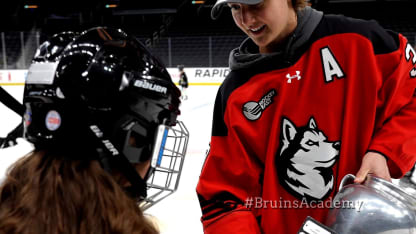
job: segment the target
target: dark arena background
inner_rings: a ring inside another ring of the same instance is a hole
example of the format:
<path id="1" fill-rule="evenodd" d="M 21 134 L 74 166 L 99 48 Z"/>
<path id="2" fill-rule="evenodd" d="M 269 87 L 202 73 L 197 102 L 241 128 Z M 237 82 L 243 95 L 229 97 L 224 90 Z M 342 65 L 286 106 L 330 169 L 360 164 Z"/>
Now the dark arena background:
<path id="1" fill-rule="evenodd" d="M 229 51 L 239 45 L 244 36 L 232 21 L 230 12 L 225 10 L 218 20 L 211 20 L 209 11 L 216 0 L 154 0 L 148 1 L 114 0 L 103 1 L 93 0 L 84 1 L 80 0 L 66 1 L 18 0 L 5 2 L 0 11 L 1 38 L 0 53 L 0 67 L 4 69 L 26 69 L 38 44 L 52 34 L 66 30 L 80 31 L 95 26 L 108 26 L 121 28 L 127 32 L 135 34 L 140 40 L 150 47 L 152 51 L 162 59 L 166 66 L 173 67 L 180 65 L 187 67 L 227 67 Z M 414 18 L 416 6 L 416 1 L 412 0 L 311 0 L 310 4 L 315 8 L 328 13 L 342 14 L 358 18 L 377 20 L 383 27 L 397 31 L 405 35 L 412 44 L 416 44 L 416 24 Z"/>
<path id="2" fill-rule="evenodd" d="M 179 190 L 171 196 L 147 210 L 146 213 L 154 217 L 162 233 L 203 233 L 200 221 L 201 213 L 195 189 L 204 159 L 209 148 L 213 107 L 216 93 L 220 84 L 228 73 L 228 57 L 231 50 L 239 45 L 246 36 L 235 26 L 229 10 L 225 10 L 218 20 L 211 20 L 210 12 L 215 0 L 99 0 L 57 0 L 53 1 L 37 0 L 1 1 L 0 13 L 0 85 L 21 102 L 26 73 L 36 49 L 43 41 L 57 32 L 66 31 L 80 31 L 96 26 L 105 26 L 119 28 L 135 36 L 151 49 L 153 53 L 160 58 L 167 67 L 174 81 L 178 82 L 178 65 L 183 65 L 188 76 L 190 85 L 187 91 L 188 99 L 183 101 L 181 119 L 189 127 L 190 139 Z M 314 8 L 323 11 L 327 14 L 338 14 L 365 19 L 373 19 L 386 28 L 402 33 L 415 48 L 416 44 L 416 0 L 310 0 L 309 4 Z M 0 137 L 3 137 L 21 121 L 19 117 L 0 103 Z M 6 169 L 1 165 L 8 165 L 7 158 L 0 156 L 0 172 Z M 411 194 L 414 190 L 410 181 L 404 181 Z"/>

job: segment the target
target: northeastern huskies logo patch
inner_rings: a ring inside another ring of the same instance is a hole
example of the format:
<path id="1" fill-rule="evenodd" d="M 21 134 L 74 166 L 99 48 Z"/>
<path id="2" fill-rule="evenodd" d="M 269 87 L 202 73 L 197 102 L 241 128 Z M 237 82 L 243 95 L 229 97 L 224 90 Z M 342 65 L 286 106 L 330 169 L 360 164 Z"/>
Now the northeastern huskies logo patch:
<path id="1" fill-rule="evenodd" d="M 250 101 L 244 104 L 243 107 L 243 113 L 245 117 L 249 120 L 254 121 L 259 119 L 265 109 L 273 102 L 273 97 L 276 96 L 276 92 L 277 93 L 275 89 L 272 89 L 261 98 L 259 102 L 254 101 Z"/>
<path id="2" fill-rule="evenodd" d="M 315 119 L 311 117 L 307 125 L 297 126 L 290 119 L 283 117 L 281 127 L 281 132 L 280 149 L 278 150 L 276 164 L 280 183 L 287 191 L 300 200 L 306 199 L 308 202 L 325 200 L 330 195 L 333 190 L 335 182 L 332 166 L 338 161 L 341 145 L 341 141 L 330 141 L 327 137 L 323 130 L 319 128 Z"/>

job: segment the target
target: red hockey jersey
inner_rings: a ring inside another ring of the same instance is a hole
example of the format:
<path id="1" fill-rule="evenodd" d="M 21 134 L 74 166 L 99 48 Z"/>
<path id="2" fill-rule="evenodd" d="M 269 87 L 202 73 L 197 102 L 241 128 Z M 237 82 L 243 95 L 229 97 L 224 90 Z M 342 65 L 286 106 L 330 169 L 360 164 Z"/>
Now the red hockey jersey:
<path id="1" fill-rule="evenodd" d="M 378 152 L 387 157 L 390 172 L 393 177 L 400 177 L 414 165 L 416 158 L 416 52 L 403 36 L 383 29 L 375 22 L 356 20 L 340 16 L 330 16 L 324 15 L 308 40 L 301 46 L 290 62 L 270 59 L 266 62 L 250 67 L 232 70 L 220 88 L 216 98 L 210 151 L 203 168 L 197 188 L 203 214 L 202 221 L 206 233 L 271 233 L 292 234 L 298 231 L 306 217 L 310 216 L 323 223 L 341 179 L 348 173 L 355 174 L 360 167 L 362 158 L 368 150 Z"/>

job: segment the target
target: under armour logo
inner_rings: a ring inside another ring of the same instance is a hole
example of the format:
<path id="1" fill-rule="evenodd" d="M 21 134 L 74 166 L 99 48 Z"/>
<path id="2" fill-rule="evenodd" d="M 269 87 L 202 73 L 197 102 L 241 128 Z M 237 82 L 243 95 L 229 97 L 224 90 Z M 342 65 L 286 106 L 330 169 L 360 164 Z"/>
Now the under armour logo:
<path id="1" fill-rule="evenodd" d="M 300 72 L 301 71 L 296 71 L 296 75 L 291 76 L 288 72 L 287 76 L 286 74 L 287 80 L 288 78 L 287 83 L 292 83 L 292 79 L 297 78 L 297 80 L 300 80 L 301 79 Z"/>
<path id="2" fill-rule="evenodd" d="M 415 78 L 416 76 L 416 68 L 413 68 L 410 73 L 411 78 Z"/>

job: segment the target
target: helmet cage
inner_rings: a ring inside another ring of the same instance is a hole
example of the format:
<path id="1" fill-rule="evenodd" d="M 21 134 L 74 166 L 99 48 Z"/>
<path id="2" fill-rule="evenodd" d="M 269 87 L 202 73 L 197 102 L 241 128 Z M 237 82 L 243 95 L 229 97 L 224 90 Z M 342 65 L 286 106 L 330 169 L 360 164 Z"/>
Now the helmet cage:
<path id="1" fill-rule="evenodd" d="M 140 203 L 140 207 L 145 210 L 175 192 L 178 188 L 183 166 L 189 138 L 189 132 L 182 121 L 177 121 L 176 126 L 159 125 L 157 131 L 154 142 L 150 169 L 148 173 L 147 186 L 147 197 Z"/>

